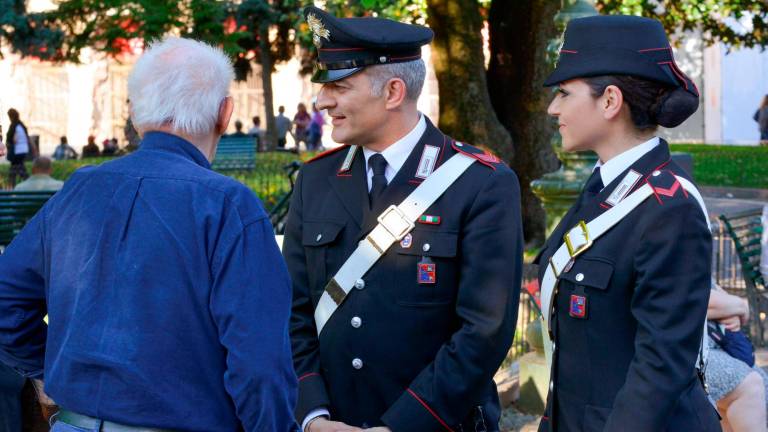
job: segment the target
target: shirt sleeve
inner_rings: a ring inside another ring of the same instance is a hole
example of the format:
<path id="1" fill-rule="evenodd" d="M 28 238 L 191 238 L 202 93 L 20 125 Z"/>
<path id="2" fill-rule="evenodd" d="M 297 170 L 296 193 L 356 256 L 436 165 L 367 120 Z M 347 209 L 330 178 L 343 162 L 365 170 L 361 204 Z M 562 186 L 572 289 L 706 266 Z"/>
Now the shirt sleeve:
<path id="1" fill-rule="evenodd" d="M 26 377 L 43 379 L 45 347 L 47 334 L 47 326 L 43 320 L 47 312 L 45 289 L 45 269 L 43 229 L 43 210 L 33 217 L 0 257 L 0 360 Z"/>
<path id="2" fill-rule="evenodd" d="M 218 328 L 220 342 L 227 352 L 224 383 L 235 404 L 238 415 L 246 431 L 295 431 L 297 427 L 293 414 L 297 393 L 297 380 L 292 366 L 291 351 L 288 329 L 291 300 L 290 280 L 276 243 L 268 218 L 263 218 L 223 236 L 217 249 L 213 263 L 214 284 L 210 300 L 211 311 Z"/>

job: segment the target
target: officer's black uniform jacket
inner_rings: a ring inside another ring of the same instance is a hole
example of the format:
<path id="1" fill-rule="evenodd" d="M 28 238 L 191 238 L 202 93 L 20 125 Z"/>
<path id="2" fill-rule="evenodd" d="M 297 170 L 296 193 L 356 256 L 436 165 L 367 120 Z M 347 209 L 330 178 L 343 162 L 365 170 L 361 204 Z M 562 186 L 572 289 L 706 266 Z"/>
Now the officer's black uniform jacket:
<path id="1" fill-rule="evenodd" d="M 595 242 L 592 247 L 576 258 L 573 268 L 561 275 L 553 316 L 555 346 L 551 387 L 545 415 L 539 427 L 539 431 L 720 431 L 716 411 L 709 402 L 695 370 L 710 291 L 711 235 L 701 208 L 693 196 L 685 192 L 672 174 L 689 178 L 671 159 L 667 143 L 663 141 L 637 161 L 576 213 L 571 209 L 549 239 L 538 259 L 540 281 L 549 259 L 560 245 L 566 231 L 582 220 L 589 222 L 611 207 L 605 202 L 630 169 L 642 175 L 634 189 L 650 181 L 656 192 Z M 572 317 L 569 310 L 572 295 L 585 296 L 587 300 L 586 319 Z"/>
<path id="2" fill-rule="evenodd" d="M 364 154 L 359 150 L 349 171 L 340 172 L 348 147 L 305 164 L 299 174 L 293 196 L 282 250 L 293 280 L 294 296 L 291 331 L 295 368 L 301 382 L 296 417 L 300 423 L 312 409 L 328 407 L 332 419 L 356 426 L 388 425 L 394 432 L 475 431 L 467 427 L 481 407 L 488 431 L 498 430 L 500 408 L 493 376 L 511 346 L 517 316 L 522 260 L 522 239 L 518 180 L 508 167 L 473 147 L 454 142 L 428 122 L 426 131 L 373 210 L 369 210 Z M 391 204 L 399 204 L 423 181 L 415 175 L 425 144 L 440 147 L 438 166 L 460 150 L 479 158 L 424 214 L 441 217 L 439 225 L 416 224 L 409 249 L 396 242 L 363 278 L 366 287 L 352 292 L 327 323 L 318 341 L 313 313 L 325 285 L 347 259 L 360 241 L 376 224 L 376 217 Z M 425 285 L 417 283 L 417 263 L 426 255 L 437 265 L 436 284 Z M 352 317 L 359 317 L 363 323 L 358 329 L 351 325 Z M 353 368 L 352 361 L 357 358 L 364 363 L 360 369 Z"/>

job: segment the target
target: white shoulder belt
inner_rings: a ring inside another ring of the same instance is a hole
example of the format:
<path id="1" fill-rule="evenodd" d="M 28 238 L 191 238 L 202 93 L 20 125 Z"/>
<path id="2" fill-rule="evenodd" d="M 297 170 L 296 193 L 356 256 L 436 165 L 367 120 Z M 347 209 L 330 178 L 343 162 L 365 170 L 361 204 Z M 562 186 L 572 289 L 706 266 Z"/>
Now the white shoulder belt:
<path id="1" fill-rule="evenodd" d="M 394 243 L 403 239 L 414 227 L 417 220 L 477 159 L 458 152 L 430 175 L 398 206 L 393 205 L 386 209 L 378 218 L 379 224 L 361 241 L 351 255 L 325 287 L 314 314 L 318 335 L 336 310 L 353 288 L 364 288 L 364 282 L 361 278 Z"/>

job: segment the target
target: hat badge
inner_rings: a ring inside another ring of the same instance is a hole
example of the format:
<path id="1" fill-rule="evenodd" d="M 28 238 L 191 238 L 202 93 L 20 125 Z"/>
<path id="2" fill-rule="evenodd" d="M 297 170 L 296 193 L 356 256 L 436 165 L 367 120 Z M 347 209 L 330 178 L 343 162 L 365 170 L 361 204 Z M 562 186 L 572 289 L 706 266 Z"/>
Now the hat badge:
<path id="1" fill-rule="evenodd" d="M 312 13 L 307 14 L 307 22 L 313 34 L 313 42 L 316 47 L 319 48 L 322 46 L 322 38 L 325 38 L 326 40 L 330 40 L 330 31 L 326 28 L 321 20 L 316 16 Z"/>

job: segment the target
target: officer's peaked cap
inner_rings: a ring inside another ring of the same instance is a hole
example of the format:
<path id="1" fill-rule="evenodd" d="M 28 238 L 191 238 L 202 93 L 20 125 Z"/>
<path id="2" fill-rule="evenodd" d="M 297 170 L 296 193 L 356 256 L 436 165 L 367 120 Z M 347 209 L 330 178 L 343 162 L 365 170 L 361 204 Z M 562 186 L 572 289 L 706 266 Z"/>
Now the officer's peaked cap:
<path id="1" fill-rule="evenodd" d="M 314 6 L 304 8 L 304 15 L 312 33 L 314 43 L 318 50 L 317 68 L 311 82 L 322 83 L 340 80 L 361 70 L 366 66 L 410 61 L 421 58 L 421 46 L 429 43 L 434 35 L 430 28 L 402 23 L 388 19 L 368 17 L 352 18 L 338 18 Z"/>
<path id="2" fill-rule="evenodd" d="M 618 15 L 608 16 L 599 15 L 571 20 L 565 31 L 563 45 L 561 49 L 557 66 L 545 81 L 544 86 L 552 86 L 571 79 L 609 75 L 628 75 L 661 83 L 677 89 L 675 100 L 687 99 L 685 111 L 693 111 L 685 113 L 681 111 L 676 117 L 684 119 L 694 112 L 698 105 L 699 92 L 695 84 L 676 65 L 672 50 L 663 27 L 659 21 L 643 17 Z M 670 102 L 680 112 L 681 105 Z M 661 126 L 674 127 L 660 122 Z"/>

